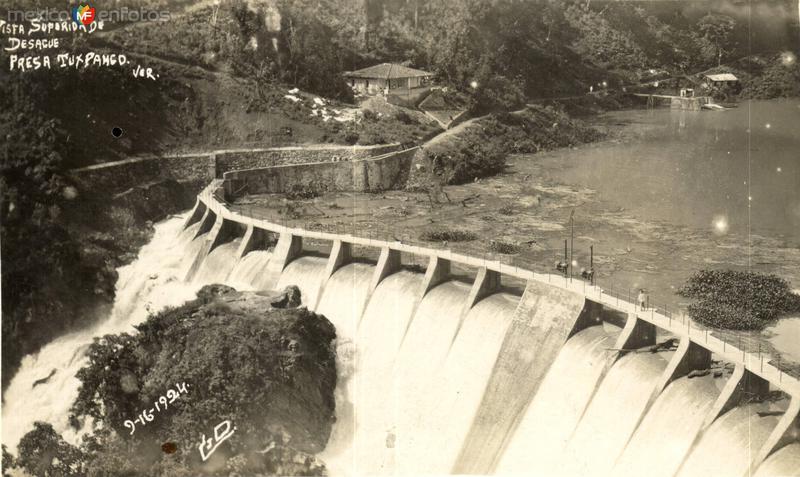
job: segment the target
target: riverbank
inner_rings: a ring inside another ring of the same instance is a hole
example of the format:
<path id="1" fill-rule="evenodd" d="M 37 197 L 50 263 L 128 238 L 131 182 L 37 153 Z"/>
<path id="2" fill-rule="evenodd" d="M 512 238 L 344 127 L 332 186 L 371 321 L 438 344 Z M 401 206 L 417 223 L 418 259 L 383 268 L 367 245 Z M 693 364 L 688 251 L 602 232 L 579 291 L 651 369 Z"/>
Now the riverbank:
<path id="1" fill-rule="evenodd" d="M 600 116 L 590 123 L 605 132 L 607 138 L 599 142 L 534 154 L 512 156 L 504 173 L 462 185 L 446 186 L 440 203 L 435 202 L 424 192 L 392 191 L 376 194 L 336 193 L 300 201 L 287 201 L 278 196 L 251 196 L 237 201 L 234 207 L 244 213 L 265 216 L 277 221 L 317 230 L 338 231 L 440 247 L 475 256 L 496 259 L 538 271 L 551 271 L 564 254 L 564 241 L 573 236 L 576 274 L 590 263 L 589 247 L 593 245 L 595 277 L 601 287 L 634 294 L 639 288 L 647 288 L 653 305 L 661 309 L 682 310 L 689 303 L 675 293 L 691 273 L 701 268 L 725 267 L 778 274 L 796 286 L 800 281 L 800 250 L 784 237 L 754 230 L 744 238 L 738 233 L 718 234 L 712 229 L 710 216 L 707 227 L 642 213 L 631 205 L 618 202 L 612 195 L 596 188 L 606 178 L 589 173 L 576 179 L 567 172 L 580 169 L 581 159 L 594 156 L 607 159 L 606 152 L 616 153 L 622 149 L 636 150 L 665 127 L 651 121 L 636 120 L 637 115 L 662 114 L 670 116 L 671 111 L 621 111 Z M 749 348 L 771 350 L 771 345 L 757 333 L 720 333 L 728 339 L 751 341 Z M 641 189 L 647 185 L 624 167 L 606 172 L 630 179 L 629 190 Z M 670 196 L 658 198 L 666 211 L 675 207 Z M 679 128 L 681 113 L 666 128 Z M 426 241 L 421 238 L 444 237 L 437 242 Z M 574 210 L 574 235 L 569 221 Z M 698 112 L 707 115 L 727 113 Z"/>

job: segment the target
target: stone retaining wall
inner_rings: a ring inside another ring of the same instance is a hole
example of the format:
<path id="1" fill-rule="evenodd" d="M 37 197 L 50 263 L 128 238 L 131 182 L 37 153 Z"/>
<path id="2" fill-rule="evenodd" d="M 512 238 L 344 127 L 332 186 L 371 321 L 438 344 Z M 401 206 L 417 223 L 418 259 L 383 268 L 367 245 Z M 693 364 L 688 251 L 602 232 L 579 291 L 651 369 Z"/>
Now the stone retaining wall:
<path id="1" fill-rule="evenodd" d="M 230 171 L 271 167 L 282 165 L 332 162 L 363 159 L 384 154 L 398 150 L 400 146 L 396 144 L 363 147 L 359 146 L 313 147 L 288 147 L 254 151 L 239 151 L 218 153 L 216 165 L 217 169 L 217 177 L 221 177 L 223 173 Z"/>
<path id="2" fill-rule="evenodd" d="M 322 145 L 257 149 L 227 150 L 203 153 L 166 156 L 140 157 L 90 166 L 72 170 L 70 174 L 81 188 L 106 190 L 112 193 L 122 192 L 138 185 L 165 179 L 173 179 L 180 182 L 199 182 L 206 183 L 212 179 L 221 177 L 225 172 L 241 169 L 254 169 L 289 164 L 326 163 L 347 162 L 385 154 L 400 149 L 399 143 L 390 145 L 362 146 Z"/>
<path id="3" fill-rule="evenodd" d="M 318 192 L 341 191 L 355 191 L 360 192 L 386 190 L 405 186 L 414 156 L 418 147 L 386 154 L 368 159 L 343 162 L 324 162 L 308 164 L 285 165 L 225 172 L 223 176 L 226 199 L 230 200 L 247 194 L 282 193 L 298 188 L 309 188 Z"/>

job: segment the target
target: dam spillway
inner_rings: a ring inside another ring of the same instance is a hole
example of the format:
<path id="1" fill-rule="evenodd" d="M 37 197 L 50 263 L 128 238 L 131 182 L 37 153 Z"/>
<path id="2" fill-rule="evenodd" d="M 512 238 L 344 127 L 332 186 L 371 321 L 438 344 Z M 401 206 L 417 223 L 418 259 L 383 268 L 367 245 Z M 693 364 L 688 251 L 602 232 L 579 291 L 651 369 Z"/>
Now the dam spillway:
<path id="1" fill-rule="evenodd" d="M 656 475 L 671 476 L 764 474 L 772 469 L 790 469 L 797 476 L 798 382 L 749 354 L 717 340 L 700 329 L 609 296 L 601 290 L 555 276 L 520 270 L 504 264 L 398 243 L 289 228 L 232 213 L 208 191 L 204 192 L 185 226 L 192 239 L 187 245 L 187 280 L 212 280 L 266 291 L 297 284 L 305 307 L 324 315 L 336 325 L 339 378 L 336 391 L 337 421 L 326 449 L 320 455 L 332 475 L 431 475 L 454 474 L 536 475 Z M 428 261 L 425 271 L 404 266 L 403 257 L 410 254 Z M 680 344 L 656 351 L 652 346 L 672 337 Z M 710 369 L 713 358 L 718 371 L 689 374 Z"/>

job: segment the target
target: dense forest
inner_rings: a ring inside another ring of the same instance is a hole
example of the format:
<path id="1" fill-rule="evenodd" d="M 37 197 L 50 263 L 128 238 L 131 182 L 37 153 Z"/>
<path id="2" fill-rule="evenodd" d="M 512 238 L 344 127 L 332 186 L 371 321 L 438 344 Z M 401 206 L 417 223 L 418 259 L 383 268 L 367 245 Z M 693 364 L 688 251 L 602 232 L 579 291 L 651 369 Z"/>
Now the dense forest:
<path id="1" fill-rule="evenodd" d="M 654 77 L 694 74 L 757 54 L 772 59 L 778 52 L 797 50 L 798 34 L 796 6 L 787 1 L 752 2 L 751 7 L 725 2 L 708 2 L 704 10 L 689 2 L 633 2 L 469 0 L 455 2 L 444 0 L 291 0 L 255 1 L 233 0 L 218 7 L 208 7 L 181 16 L 168 24 L 119 31 L 106 38 L 109 43 L 144 53 L 198 63 L 210 69 L 229 71 L 258 78 L 260 82 L 285 83 L 326 96 L 349 100 L 350 92 L 338 74 L 381 62 L 399 62 L 434 72 L 437 82 L 468 93 L 481 110 L 495 106 L 498 99 L 512 104 L 527 99 L 585 92 L 590 85 L 634 84 Z M 738 66 L 757 74 L 765 66 L 752 62 Z"/>

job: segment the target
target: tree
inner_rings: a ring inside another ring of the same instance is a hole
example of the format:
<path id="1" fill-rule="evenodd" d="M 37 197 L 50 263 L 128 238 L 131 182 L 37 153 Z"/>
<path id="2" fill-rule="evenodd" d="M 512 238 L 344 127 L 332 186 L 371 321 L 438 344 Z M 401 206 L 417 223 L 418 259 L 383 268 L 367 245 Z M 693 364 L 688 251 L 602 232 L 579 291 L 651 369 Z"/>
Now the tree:
<path id="1" fill-rule="evenodd" d="M 21 468 L 31 475 L 39 477 L 80 477 L 85 476 L 85 462 L 86 456 L 77 448 L 65 442 L 49 423 L 35 422 L 34 429 L 26 434 L 20 441 L 18 447 L 19 456 L 16 461 L 16 467 Z"/>
<path id="2" fill-rule="evenodd" d="M 2 463 L 1 461 L 0 466 L 2 469 L 2 477 L 11 477 L 11 475 L 7 472 L 11 469 L 16 467 L 16 462 L 14 456 L 9 453 L 5 444 L 2 444 Z"/>
<path id="3" fill-rule="evenodd" d="M 525 97 L 521 79 L 510 79 L 502 75 L 493 73 L 487 61 L 477 74 L 475 80 L 475 85 L 471 109 L 474 114 L 484 114 L 488 112 L 505 112 L 518 109 L 524 105 Z"/>
<path id="4" fill-rule="evenodd" d="M 641 48 L 633 38 L 630 32 L 616 28 L 604 14 L 606 10 L 599 12 L 577 5 L 572 5 L 566 9 L 565 16 L 570 26 L 574 29 L 575 33 L 573 44 L 576 50 L 588 60 L 605 69 L 636 70 L 643 68 L 647 63 L 647 59 Z"/>
<path id="5" fill-rule="evenodd" d="M 709 13 L 698 21 L 697 26 L 703 39 L 707 42 L 706 51 L 710 50 L 716 53 L 718 67 L 721 63 L 723 55 L 731 50 L 728 43 L 731 34 L 735 26 L 735 19 L 722 14 Z"/>

